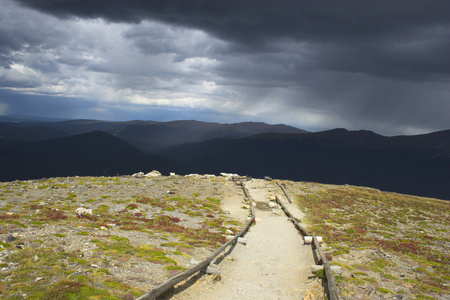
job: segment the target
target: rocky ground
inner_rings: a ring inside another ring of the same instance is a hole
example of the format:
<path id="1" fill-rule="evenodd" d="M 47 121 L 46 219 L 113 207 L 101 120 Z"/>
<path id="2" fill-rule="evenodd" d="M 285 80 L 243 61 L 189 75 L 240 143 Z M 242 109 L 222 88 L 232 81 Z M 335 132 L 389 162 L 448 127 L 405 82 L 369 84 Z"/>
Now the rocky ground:
<path id="1" fill-rule="evenodd" d="M 241 229 L 249 213 L 248 207 L 242 207 L 243 190 L 227 177 L 203 176 L 138 177 L 122 176 L 118 177 L 77 177 L 7 182 L 0 183 L 0 298 L 8 299 L 133 299 L 152 289 L 169 278 L 189 267 L 192 258 L 199 260 L 206 258 L 226 240 L 225 235 L 233 235 Z M 336 275 L 341 299 L 450 299 L 450 249 L 450 202 L 382 192 L 372 189 L 349 186 L 337 186 L 303 182 L 280 181 L 295 202 L 288 208 L 305 223 L 309 231 L 324 238 L 323 249 L 333 265 L 341 267 L 342 272 Z M 295 282 L 289 282 L 275 294 L 270 294 L 278 288 L 276 281 L 282 276 L 275 271 L 283 267 L 282 257 L 271 260 L 264 254 L 279 254 L 285 251 L 289 260 L 296 260 L 297 253 L 286 249 L 292 245 L 309 255 L 297 232 L 288 233 L 293 227 L 275 206 L 267 208 L 263 203 L 268 195 L 281 194 L 274 182 L 249 181 L 249 190 L 258 200 L 260 219 L 248 234 L 248 245 L 240 245 L 220 263 L 223 271 L 222 277 L 205 276 L 195 279 L 188 289 L 172 296 L 177 299 L 194 299 L 206 290 L 215 291 L 221 286 L 231 289 L 238 286 L 239 281 L 233 281 L 253 269 L 257 274 L 269 277 L 265 264 L 276 274 L 271 279 L 262 279 L 257 290 L 268 297 L 258 298 L 244 287 L 239 295 L 229 293 L 228 298 L 219 295 L 216 299 L 323 299 L 323 291 L 320 285 L 320 272 L 314 275 L 307 270 L 308 260 Z M 280 246 L 282 241 L 271 246 L 268 238 L 289 224 L 280 236 L 281 240 L 289 240 L 289 245 Z M 292 266 L 302 264 L 298 262 L 285 267 L 286 274 L 299 271 Z M 264 243 L 268 245 L 265 249 L 257 248 Z"/>
<path id="2" fill-rule="evenodd" d="M 41 299 L 46 297 L 52 299 L 62 299 L 69 294 L 77 295 L 81 299 L 87 299 L 92 296 L 100 296 L 106 299 L 131 299 L 148 291 L 189 266 L 192 258 L 201 260 L 207 257 L 225 241 L 224 234 L 233 234 L 239 231 L 246 220 L 248 212 L 240 207 L 243 196 L 242 190 L 224 177 L 152 177 L 136 178 L 125 176 L 121 177 L 78 177 L 6 182 L 0 184 L 0 291 L 1 299 Z M 233 217 L 221 208 L 222 202 L 233 211 Z M 76 210 L 83 207 L 89 212 L 77 217 Z"/>

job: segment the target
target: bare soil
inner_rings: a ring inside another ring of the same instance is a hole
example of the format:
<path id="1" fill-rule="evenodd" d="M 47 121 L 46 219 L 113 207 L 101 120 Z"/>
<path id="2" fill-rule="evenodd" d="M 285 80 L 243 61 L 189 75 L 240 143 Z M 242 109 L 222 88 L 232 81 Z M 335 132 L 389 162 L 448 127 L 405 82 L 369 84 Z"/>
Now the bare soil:
<path id="1" fill-rule="evenodd" d="M 307 295 L 311 298 L 322 299 L 323 295 L 320 281 L 311 275 L 311 266 L 314 262 L 310 245 L 303 245 L 302 237 L 277 205 L 272 207 L 269 204 L 270 197 L 282 192 L 273 182 L 263 180 L 253 179 L 245 184 L 255 205 L 256 222 L 245 237 L 247 241 L 246 245 L 238 244 L 220 265 L 221 271 L 220 277 L 205 277 L 196 284 L 177 295 L 172 299 L 304 299 Z M 290 204 L 284 199 L 286 206 Z M 224 202 L 224 207 L 228 206 Z M 293 211 L 295 207 L 290 207 Z"/>

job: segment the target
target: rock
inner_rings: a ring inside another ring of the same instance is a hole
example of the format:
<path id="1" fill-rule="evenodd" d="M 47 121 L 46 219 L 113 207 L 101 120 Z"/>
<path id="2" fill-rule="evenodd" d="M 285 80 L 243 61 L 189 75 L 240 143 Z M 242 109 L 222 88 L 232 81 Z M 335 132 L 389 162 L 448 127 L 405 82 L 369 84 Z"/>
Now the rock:
<path id="1" fill-rule="evenodd" d="M 43 277 L 36 277 L 34 281 L 35 282 L 36 282 L 40 281 L 44 279 Z"/>
<path id="2" fill-rule="evenodd" d="M 81 217 L 88 214 L 91 215 L 92 215 L 92 209 L 87 209 L 83 207 L 78 207 L 76 211 L 76 215 L 79 217 Z"/>
<path id="3" fill-rule="evenodd" d="M 159 171 L 155 170 L 152 171 L 144 175 L 146 177 L 156 177 L 161 176 L 161 173 Z"/>
<path id="4" fill-rule="evenodd" d="M 36 263 L 39 259 L 39 258 L 36 254 L 33 259 Z"/>
<path id="5" fill-rule="evenodd" d="M 131 300 L 135 299 L 133 294 L 131 293 L 125 295 L 121 298 L 124 300 Z"/>
<path id="6" fill-rule="evenodd" d="M 134 173 L 132 176 L 132 177 L 137 178 L 144 178 L 145 177 L 143 172 L 137 172 L 139 173 Z"/>
<path id="7" fill-rule="evenodd" d="M 78 271 L 69 275 L 68 276 L 69 278 L 73 276 L 83 275 L 87 275 L 87 273 L 83 271 Z"/>
<path id="8" fill-rule="evenodd" d="M 14 241 L 15 240 L 17 239 L 12 235 L 9 235 L 6 239 L 6 243 L 10 243 Z"/>
<path id="9" fill-rule="evenodd" d="M 318 299 L 318 296 L 316 291 L 312 290 L 308 290 L 305 295 L 304 300 L 311 300 Z"/>
<path id="10" fill-rule="evenodd" d="M 238 174 L 226 173 L 220 173 L 221 176 L 226 178 L 228 180 L 232 181 L 238 177 L 240 176 Z"/>

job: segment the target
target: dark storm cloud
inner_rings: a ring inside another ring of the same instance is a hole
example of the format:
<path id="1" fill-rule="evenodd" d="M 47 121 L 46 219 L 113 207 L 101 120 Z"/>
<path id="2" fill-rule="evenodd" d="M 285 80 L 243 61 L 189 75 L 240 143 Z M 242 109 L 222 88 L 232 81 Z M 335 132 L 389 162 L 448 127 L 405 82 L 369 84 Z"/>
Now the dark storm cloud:
<path id="1" fill-rule="evenodd" d="M 163 0 L 155 1 L 138 0 L 126 1 L 113 0 L 83 1 L 62 1 L 36 0 L 34 1 L 19 1 L 25 5 L 53 14 L 61 18 L 79 17 L 84 18 L 103 18 L 112 22 L 131 22 L 138 23 L 146 19 L 151 19 L 182 26 L 201 29 L 221 39 L 234 42 L 242 47 L 241 50 L 259 52 L 270 50 L 272 44 L 287 39 L 310 42 L 312 49 L 317 48 L 317 53 L 310 58 L 319 66 L 326 69 L 348 72 L 362 72 L 377 76 L 386 76 L 411 80 L 428 80 L 450 75 L 450 58 L 447 54 L 450 44 L 450 2 L 445 0 L 414 0 L 310 1 L 273 1 L 267 0 L 247 1 L 236 0 L 232 1 L 167 1 Z M 158 51 L 157 47 L 165 48 L 165 44 L 157 44 L 157 40 L 153 40 L 155 46 L 146 48 L 150 51 Z M 139 39 L 135 42 L 148 47 L 148 41 Z"/>
<path id="2" fill-rule="evenodd" d="M 303 0 L 229 0 L 225 1 L 185 0 L 97 0 L 93 1 L 69 0 L 0 1 L 0 87 L 29 95 L 25 106 L 32 102 L 32 95 L 50 96 L 75 106 L 79 100 L 81 108 L 89 102 L 91 116 L 118 118 L 121 112 L 131 118 L 146 111 L 151 119 L 152 110 L 168 113 L 177 118 L 196 116 L 219 116 L 225 122 L 251 120 L 289 124 L 311 130 L 345 127 L 349 129 L 369 129 L 384 134 L 412 134 L 449 128 L 450 94 L 450 0 Z M 0 110 L 20 108 L 4 98 Z M 41 101 L 37 99 L 44 106 L 52 102 Z"/>

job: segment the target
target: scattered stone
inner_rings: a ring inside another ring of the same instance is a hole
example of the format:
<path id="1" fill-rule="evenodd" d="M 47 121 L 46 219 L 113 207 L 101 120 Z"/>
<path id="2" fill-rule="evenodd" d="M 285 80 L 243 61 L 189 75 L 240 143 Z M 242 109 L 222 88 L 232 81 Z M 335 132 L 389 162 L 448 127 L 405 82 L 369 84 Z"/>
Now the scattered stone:
<path id="1" fill-rule="evenodd" d="M 228 180 L 232 181 L 239 177 L 239 175 L 238 174 L 228 173 L 220 173 L 221 176 L 226 178 Z"/>
<path id="2" fill-rule="evenodd" d="M 83 271 L 79 271 L 75 272 L 71 274 L 68 276 L 69 278 L 73 276 L 86 275 L 87 275 L 87 273 Z"/>
<path id="3" fill-rule="evenodd" d="M 279 205 L 272 201 L 269 202 L 269 207 L 273 208 L 278 206 Z"/>
<path id="4" fill-rule="evenodd" d="M 85 215 L 92 215 L 92 209 L 87 209 L 83 207 L 78 207 L 76 211 L 76 215 L 79 217 L 81 217 Z"/>
<path id="5" fill-rule="evenodd" d="M 36 263 L 39 259 L 39 258 L 36 254 L 33 259 Z"/>
<path id="6" fill-rule="evenodd" d="M 131 300 L 135 299 L 134 295 L 131 293 L 125 295 L 121 298 L 124 300 Z"/>
<path id="7" fill-rule="evenodd" d="M 131 176 L 133 177 L 136 178 L 144 178 L 145 176 L 143 172 L 137 172 L 139 173 L 135 173 Z"/>
<path id="8" fill-rule="evenodd" d="M 8 237 L 6 239 L 6 243 L 10 243 L 14 241 L 15 239 L 16 241 L 16 237 L 15 237 L 12 235 L 8 235 Z"/>
<path id="9" fill-rule="evenodd" d="M 161 173 L 159 171 L 155 170 L 152 171 L 144 175 L 146 177 L 156 177 L 161 176 Z"/>

